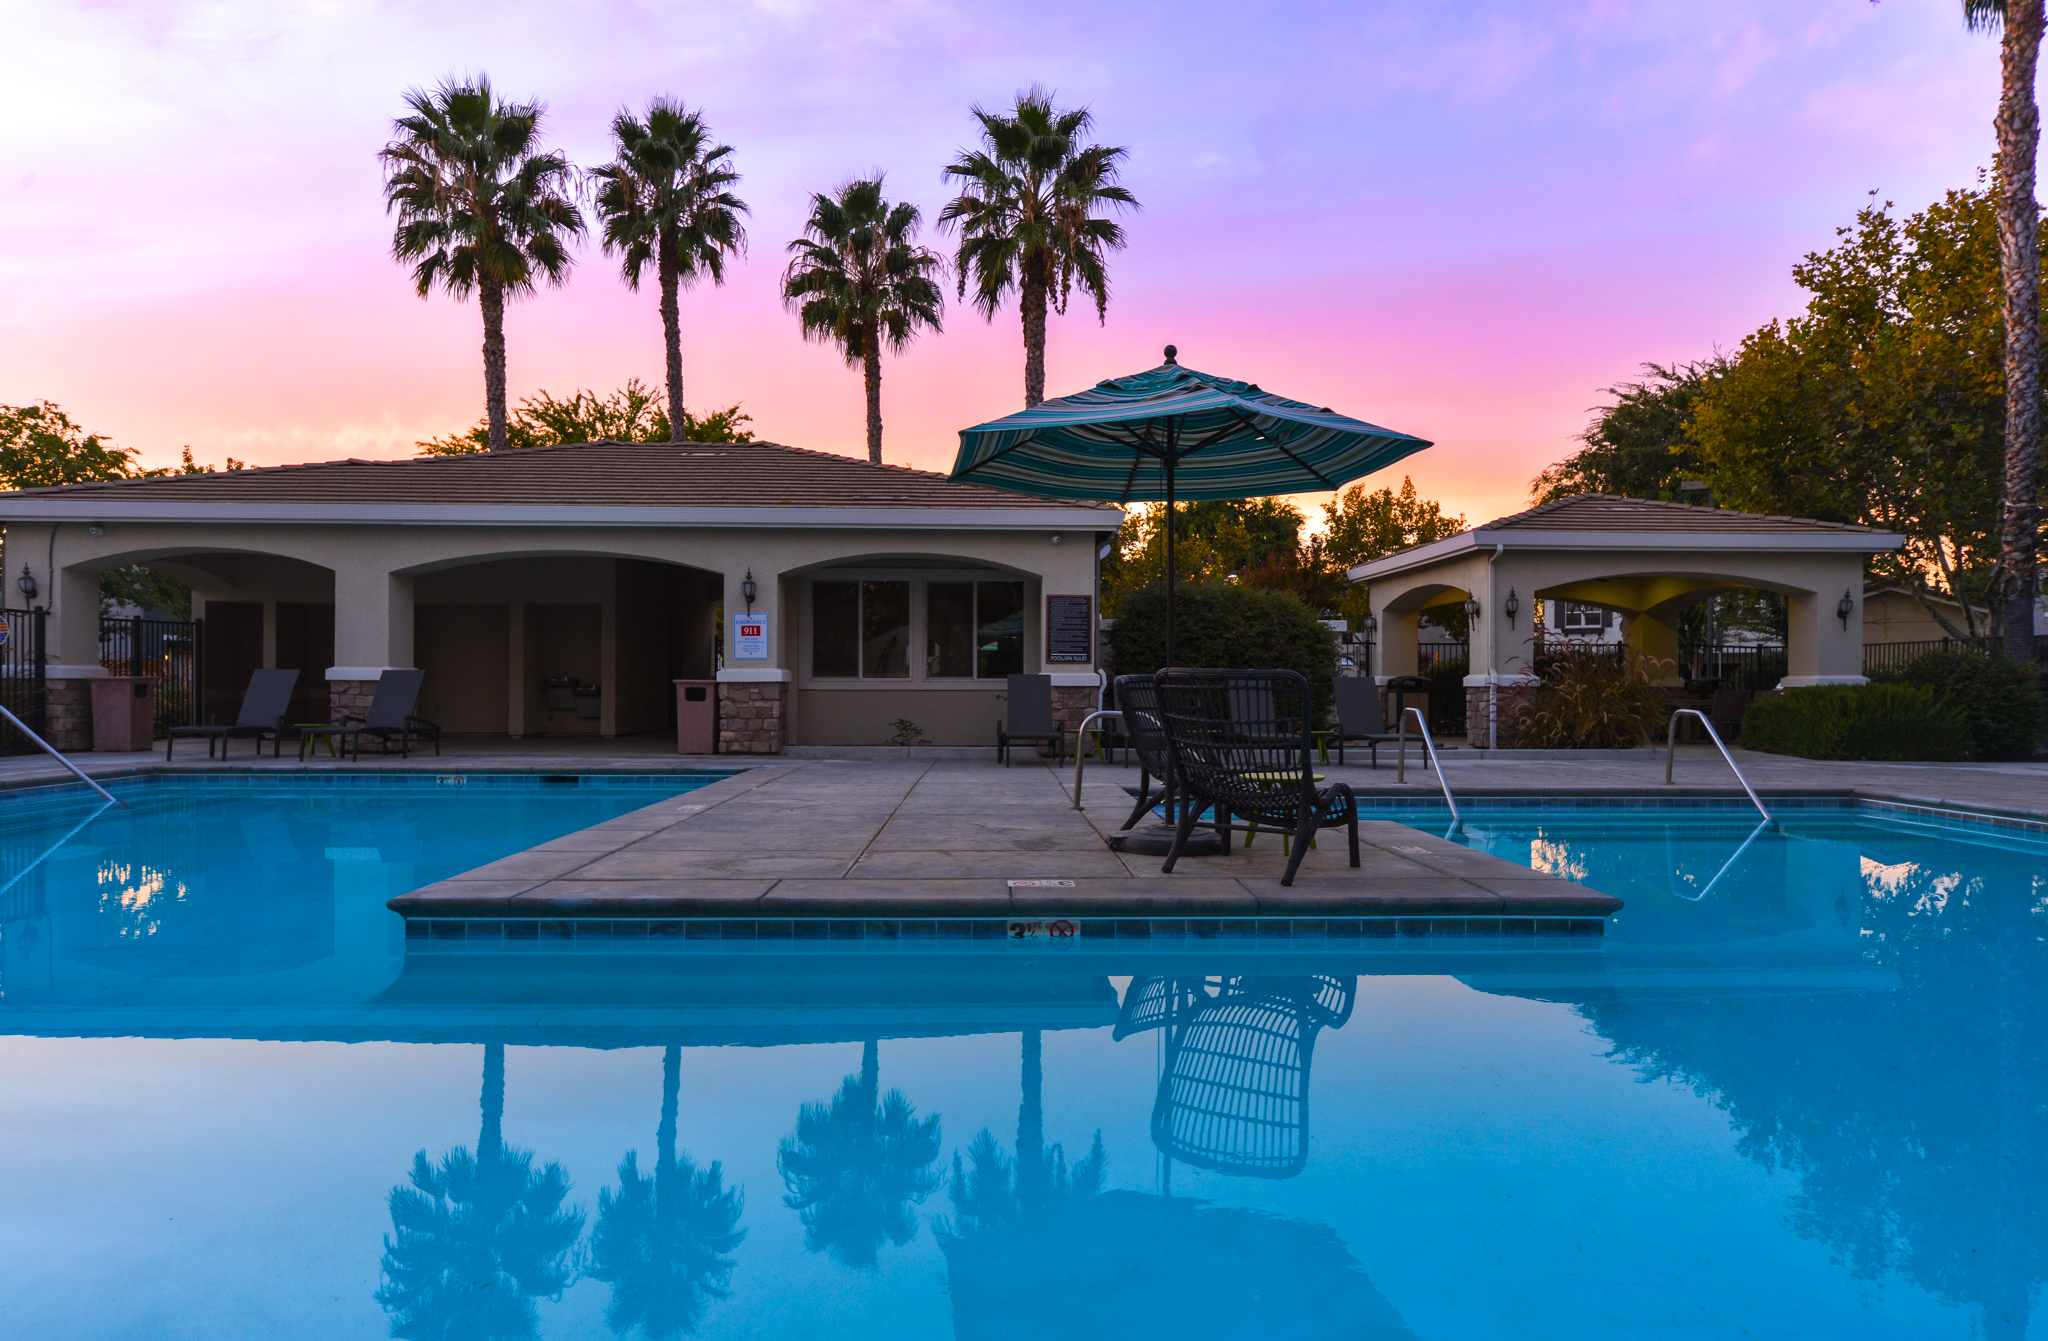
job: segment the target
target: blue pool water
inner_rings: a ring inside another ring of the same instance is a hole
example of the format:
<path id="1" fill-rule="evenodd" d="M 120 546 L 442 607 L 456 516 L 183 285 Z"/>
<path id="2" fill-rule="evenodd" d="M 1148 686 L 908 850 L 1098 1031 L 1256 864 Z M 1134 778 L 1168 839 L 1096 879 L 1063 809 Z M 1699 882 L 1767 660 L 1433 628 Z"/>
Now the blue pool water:
<path id="1" fill-rule="evenodd" d="M 2048 842 L 2026 832 L 1843 808 L 1790 810 L 1722 872 L 1753 827 L 1738 810 L 1472 809 L 1464 842 L 1619 894 L 1629 902 L 1601 948 L 1239 941 L 745 947 L 716 943 L 413 955 L 391 933 L 381 902 L 395 890 L 656 798 L 598 790 L 522 795 L 463 791 L 218 797 L 171 791 L 93 821 L 0 899 L 0 1332 L 62 1337 L 508 1337 L 1241 1338 L 2048 1337 L 2038 1290 L 2048 1271 Z M 0 806 L 0 881 L 90 810 Z"/>

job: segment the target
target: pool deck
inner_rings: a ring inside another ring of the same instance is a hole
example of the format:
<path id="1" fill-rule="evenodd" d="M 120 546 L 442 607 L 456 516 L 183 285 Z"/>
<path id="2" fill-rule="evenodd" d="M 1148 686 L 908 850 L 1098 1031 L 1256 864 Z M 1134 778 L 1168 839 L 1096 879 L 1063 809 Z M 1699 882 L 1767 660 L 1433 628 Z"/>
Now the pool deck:
<path id="1" fill-rule="evenodd" d="M 1342 832 L 1325 832 L 1290 889 L 1278 884 L 1284 861 L 1274 833 L 1224 855 L 1183 859 L 1174 875 L 1162 875 L 1159 859 L 1114 851 L 1107 840 L 1130 810 L 1134 768 L 1089 763 L 1081 810 L 1072 808 L 1072 770 L 1021 762 L 1007 770 L 985 759 L 680 758 L 661 736 L 626 740 L 452 742 L 445 756 L 309 763 L 238 754 L 226 762 L 144 755 L 82 755 L 76 760 L 97 778 L 210 771 L 634 773 L 744 769 L 733 776 L 393 899 L 412 937 L 507 940 L 603 923 L 689 935 L 856 935 L 864 924 L 910 935 L 970 935 L 1067 934 L 1212 933 L 1374 935 L 1597 934 L 1619 900 L 1387 820 L 1361 823 L 1361 868 L 1348 867 Z M 1812 761 L 1736 752 L 1753 785 L 1769 797 L 1851 797 L 1984 812 L 2048 824 L 2048 764 L 1935 765 Z M 1569 795 L 1646 799 L 1740 795 L 1723 762 L 1706 747 L 1680 748 L 1674 787 L 1665 788 L 1661 758 L 1582 755 L 1483 758 L 1454 750 L 1443 755 L 1450 784 L 1459 797 Z M 1436 779 L 1411 758 L 1406 784 L 1396 784 L 1392 761 L 1318 769 L 1370 796 L 1436 797 Z M 0 759 L 0 789 L 62 782 L 69 776 L 47 758 Z"/>

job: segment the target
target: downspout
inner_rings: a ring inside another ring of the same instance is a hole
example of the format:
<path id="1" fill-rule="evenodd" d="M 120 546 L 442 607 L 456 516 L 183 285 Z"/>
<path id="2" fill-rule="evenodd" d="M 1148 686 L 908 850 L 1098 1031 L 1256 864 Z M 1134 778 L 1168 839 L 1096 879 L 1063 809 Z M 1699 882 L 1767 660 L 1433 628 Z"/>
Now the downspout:
<path id="1" fill-rule="evenodd" d="M 1488 751 L 1498 750 L 1498 704 L 1497 700 L 1498 680 L 1496 639 L 1490 635 L 1488 639 L 1489 651 L 1488 682 Z M 1504 544 L 1496 543 L 1495 550 L 1489 561 L 1487 608 L 1481 613 L 1484 618 L 1493 618 L 1497 593 L 1496 564 L 1504 552 Z"/>

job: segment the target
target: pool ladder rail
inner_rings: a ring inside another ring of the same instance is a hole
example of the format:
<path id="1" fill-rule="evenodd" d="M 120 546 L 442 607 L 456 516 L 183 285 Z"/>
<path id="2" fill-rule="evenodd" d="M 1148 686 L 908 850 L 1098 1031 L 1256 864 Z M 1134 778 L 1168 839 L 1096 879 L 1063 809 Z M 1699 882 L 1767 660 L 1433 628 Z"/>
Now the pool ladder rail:
<path id="1" fill-rule="evenodd" d="M 1669 722 L 1665 758 L 1665 785 L 1672 785 L 1675 759 L 1676 729 L 1680 717 L 1690 716 L 1698 720 L 1726 762 L 1766 824 L 1774 819 L 1739 767 L 1707 716 L 1698 709 L 1680 708 L 1673 712 Z"/>
<path id="2" fill-rule="evenodd" d="M 1413 716 L 1419 728 L 1420 739 L 1429 763 L 1433 769 L 1453 818 L 1453 824 L 1445 836 L 1461 832 L 1463 823 L 1461 812 L 1446 779 L 1431 737 L 1427 721 L 1419 707 L 1406 706 L 1397 719 L 1397 784 L 1405 783 L 1405 732 L 1409 715 Z"/>
<path id="3" fill-rule="evenodd" d="M 4 706 L 0 704 L 0 717 L 13 724 L 25 736 L 109 802 L 127 808 L 126 802 L 120 800 L 91 778 L 28 726 L 17 716 Z"/>

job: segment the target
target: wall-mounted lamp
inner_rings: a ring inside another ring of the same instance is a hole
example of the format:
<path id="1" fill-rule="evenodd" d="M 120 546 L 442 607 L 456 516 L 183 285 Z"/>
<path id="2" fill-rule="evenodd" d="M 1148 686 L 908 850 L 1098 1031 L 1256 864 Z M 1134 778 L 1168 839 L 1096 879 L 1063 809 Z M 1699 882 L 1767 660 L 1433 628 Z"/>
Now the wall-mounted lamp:
<path id="1" fill-rule="evenodd" d="M 1363 627 L 1369 637 L 1376 634 L 1378 622 L 1375 614 L 1368 613 L 1363 623 Z"/>
<path id="2" fill-rule="evenodd" d="M 1851 592 L 1846 589 L 1838 604 L 1837 613 L 1842 623 L 1843 628 L 1846 632 L 1849 619 L 1854 611 L 1854 602 Z"/>
<path id="3" fill-rule="evenodd" d="M 27 600 L 33 601 L 38 593 L 38 587 L 28 565 L 24 563 L 21 574 L 17 580 L 17 586 Z"/>
<path id="4" fill-rule="evenodd" d="M 1481 609 L 1480 603 L 1474 598 L 1468 598 L 1463 604 L 1463 608 L 1469 619 L 1477 619 Z"/>
<path id="5" fill-rule="evenodd" d="M 94 537 L 99 537 L 105 535 L 105 528 L 100 522 L 93 522 L 88 528 L 88 534 Z"/>
<path id="6" fill-rule="evenodd" d="M 1512 586 L 1510 592 L 1503 605 L 1503 610 L 1510 622 L 1511 629 L 1515 626 L 1515 622 L 1520 606 L 1516 590 Z"/>
<path id="7" fill-rule="evenodd" d="M 741 585 L 741 593 L 747 607 L 747 612 L 751 613 L 751 609 L 757 594 L 757 586 L 749 568 L 746 572 Z"/>

